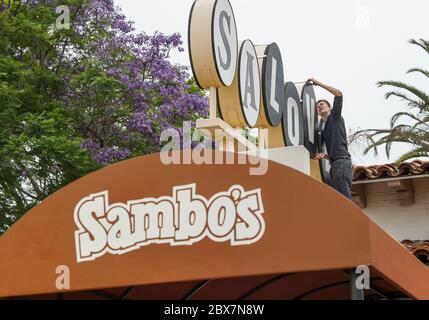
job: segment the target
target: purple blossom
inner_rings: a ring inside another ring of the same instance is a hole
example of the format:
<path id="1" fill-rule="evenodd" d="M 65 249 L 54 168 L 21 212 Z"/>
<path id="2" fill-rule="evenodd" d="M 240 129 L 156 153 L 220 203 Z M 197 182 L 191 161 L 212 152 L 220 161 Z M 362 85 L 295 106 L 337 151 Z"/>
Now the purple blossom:
<path id="1" fill-rule="evenodd" d="M 22 171 L 22 175 L 21 173 L 22 177 L 23 177 L 27 178 L 30 174 L 30 171 L 26 168 Z"/>
<path id="2" fill-rule="evenodd" d="M 81 146 L 98 164 L 107 164 L 125 159 L 132 155 L 159 151 L 159 138 L 162 130 L 171 126 L 180 128 L 183 122 L 208 115 L 208 100 L 197 93 L 189 94 L 187 81 L 190 77 L 189 66 L 174 65 L 168 60 L 171 50 L 184 51 L 181 34 L 166 35 L 158 31 L 151 35 L 136 32 L 132 22 L 127 20 L 119 8 L 115 6 L 113 0 L 88 0 L 80 10 L 69 10 L 78 14 L 72 18 L 74 36 L 85 39 L 90 37 L 93 41 L 85 42 L 82 47 L 67 47 L 62 54 L 62 64 L 74 69 L 77 74 L 88 73 L 88 80 L 68 78 L 63 80 L 68 92 L 62 99 L 63 103 L 81 115 L 79 130 L 85 140 Z M 27 0 L 28 5 L 46 4 L 46 0 Z"/>
<path id="3" fill-rule="evenodd" d="M 108 148 L 104 148 L 97 151 L 99 152 L 93 156 L 93 158 L 98 164 L 105 165 L 115 162 L 121 161 L 127 159 L 130 155 L 130 151 L 126 149 L 121 149 L 117 147 L 112 147 Z"/>
<path id="4" fill-rule="evenodd" d="M 137 112 L 139 113 L 134 113 L 132 118 L 129 123 L 128 128 L 128 130 L 133 131 L 137 131 L 143 134 L 150 135 L 154 134 L 153 133 L 152 122 L 146 114 L 147 113 L 141 112 Z"/>
<path id="5" fill-rule="evenodd" d="M 101 165 L 105 165 L 111 163 L 124 160 L 130 156 L 131 152 L 127 149 L 123 149 L 117 146 L 109 147 L 102 147 L 97 143 L 89 139 L 84 141 L 81 145 L 82 148 L 87 150 L 91 156 L 97 163 Z"/>

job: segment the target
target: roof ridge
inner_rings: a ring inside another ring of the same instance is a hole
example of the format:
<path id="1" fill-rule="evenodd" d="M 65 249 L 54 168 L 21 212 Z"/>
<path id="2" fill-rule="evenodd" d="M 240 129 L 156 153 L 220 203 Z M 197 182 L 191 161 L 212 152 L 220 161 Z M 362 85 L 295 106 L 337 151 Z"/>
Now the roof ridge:
<path id="1" fill-rule="evenodd" d="M 410 162 L 398 162 L 386 164 L 379 165 L 361 166 L 353 166 L 353 181 L 369 180 L 373 180 L 383 178 L 395 177 L 404 176 L 414 176 L 429 173 L 429 161 L 419 160 L 414 160 Z"/>

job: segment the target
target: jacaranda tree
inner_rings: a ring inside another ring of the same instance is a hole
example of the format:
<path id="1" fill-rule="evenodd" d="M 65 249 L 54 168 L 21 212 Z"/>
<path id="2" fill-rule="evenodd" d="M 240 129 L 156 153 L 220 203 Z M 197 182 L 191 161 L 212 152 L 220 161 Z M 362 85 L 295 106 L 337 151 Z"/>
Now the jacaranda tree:
<path id="1" fill-rule="evenodd" d="M 171 50 L 183 51 L 180 34 L 167 35 L 157 32 L 152 35 L 136 32 L 131 24 L 111 0 L 76 0 L 60 1 L 26 0 L 2 0 L 0 4 L 0 234 L 4 231 L 18 218 L 49 195 L 70 182 L 103 166 L 132 157 L 159 151 L 159 137 L 162 130 L 174 127 L 179 128 L 184 121 L 207 115 L 208 110 L 206 97 L 190 78 L 188 67 L 173 64 L 168 60 Z M 56 12 L 59 5 L 66 6 L 67 11 Z"/>

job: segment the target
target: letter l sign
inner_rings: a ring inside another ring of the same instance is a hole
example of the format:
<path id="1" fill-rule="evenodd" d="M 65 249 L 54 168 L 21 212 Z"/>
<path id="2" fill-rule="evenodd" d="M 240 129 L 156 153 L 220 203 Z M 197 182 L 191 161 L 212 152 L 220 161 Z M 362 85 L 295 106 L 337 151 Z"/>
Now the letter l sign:
<path id="1" fill-rule="evenodd" d="M 275 58 L 274 57 L 272 63 L 271 82 L 271 91 L 270 104 L 277 113 L 281 112 L 280 111 L 280 106 L 276 99 L 276 88 L 277 68 L 277 62 Z"/>

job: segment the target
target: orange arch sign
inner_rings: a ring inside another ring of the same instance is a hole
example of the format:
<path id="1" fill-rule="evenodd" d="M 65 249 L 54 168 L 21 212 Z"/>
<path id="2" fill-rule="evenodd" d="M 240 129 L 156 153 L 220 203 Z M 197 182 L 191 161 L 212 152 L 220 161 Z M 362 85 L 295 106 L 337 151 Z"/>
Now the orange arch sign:
<path id="1" fill-rule="evenodd" d="M 69 185 L 52 195 L 17 222 L 0 240 L 0 272 L 3 276 L 0 292 L 0 297 L 6 297 L 82 293 L 95 290 L 112 290 L 116 288 L 170 286 L 189 289 L 201 281 L 210 279 L 213 287 L 207 286 L 207 297 L 211 292 L 220 294 L 215 298 L 238 298 L 267 279 L 285 274 L 310 275 L 329 273 L 366 265 L 392 290 L 396 290 L 414 298 L 429 299 L 429 271 L 414 256 L 372 222 L 358 207 L 322 183 L 288 167 L 270 161 L 267 174 L 262 176 L 249 176 L 249 165 L 162 165 L 159 153 L 122 162 L 93 173 Z M 293 280 L 289 283 L 279 278 L 278 287 L 255 296 L 259 298 L 273 298 L 273 292 L 283 292 L 279 288 L 294 288 L 294 293 L 280 298 L 296 297 L 313 288 L 308 282 Z M 58 287 L 58 267 L 67 268 L 70 278 L 70 286 L 66 290 Z M 244 288 L 234 296 L 225 296 L 225 286 L 236 289 Z M 324 298 L 339 297 L 330 291 Z"/>

